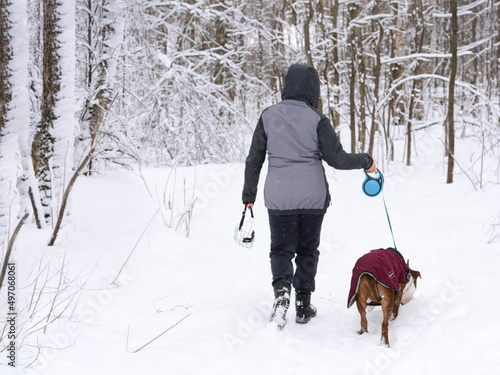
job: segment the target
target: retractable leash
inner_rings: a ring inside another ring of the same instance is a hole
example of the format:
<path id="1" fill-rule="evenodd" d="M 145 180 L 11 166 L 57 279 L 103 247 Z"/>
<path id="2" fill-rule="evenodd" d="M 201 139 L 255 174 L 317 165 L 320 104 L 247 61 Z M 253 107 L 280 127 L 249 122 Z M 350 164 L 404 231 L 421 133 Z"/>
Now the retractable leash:
<path id="1" fill-rule="evenodd" d="M 239 225 L 236 225 L 235 230 L 234 238 L 237 243 L 242 246 L 247 248 L 251 248 L 255 241 L 255 233 L 253 229 L 253 225 L 254 217 L 253 210 L 254 209 L 250 208 L 250 212 L 251 216 L 248 220 L 245 220 L 247 208 L 247 206 L 245 205 Z"/>
<path id="2" fill-rule="evenodd" d="M 384 179 L 383 175 L 379 170 L 377 176 L 372 176 L 365 171 L 366 177 L 362 185 L 362 189 L 365 194 L 370 197 L 374 197 L 381 193 L 383 189 L 384 183 Z M 397 249 L 393 233 L 393 231 L 386 204 L 384 195 L 382 192 L 382 196 L 388 222 L 395 249 Z"/>
<path id="3" fill-rule="evenodd" d="M 384 194 L 382 192 L 382 196 L 386 213 L 387 219 L 388 219 L 388 223 L 390 228 L 392 239 L 393 239 L 394 249 L 398 249 L 397 248 L 394 237 L 393 232 L 392 226 L 391 223 L 388 212 L 385 200 Z"/>

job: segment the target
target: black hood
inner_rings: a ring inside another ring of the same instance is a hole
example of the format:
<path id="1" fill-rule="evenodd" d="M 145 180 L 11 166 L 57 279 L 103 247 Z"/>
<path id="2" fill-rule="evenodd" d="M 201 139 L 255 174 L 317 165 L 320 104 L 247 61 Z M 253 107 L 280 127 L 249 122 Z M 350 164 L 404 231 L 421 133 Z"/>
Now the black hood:
<path id="1" fill-rule="evenodd" d="M 306 65 L 295 64 L 290 66 L 285 77 L 285 82 L 282 94 L 282 100 L 289 99 L 299 100 L 307 103 L 317 109 L 318 105 L 320 90 L 319 75 L 314 67 Z"/>

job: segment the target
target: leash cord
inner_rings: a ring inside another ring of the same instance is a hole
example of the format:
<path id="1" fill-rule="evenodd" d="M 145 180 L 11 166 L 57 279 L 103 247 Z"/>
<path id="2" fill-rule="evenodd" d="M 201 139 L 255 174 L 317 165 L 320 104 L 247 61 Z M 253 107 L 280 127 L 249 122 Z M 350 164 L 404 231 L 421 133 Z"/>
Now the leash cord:
<path id="1" fill-rule="evenodd" d="M 387 218 L 388 219 L 388 223 L 390 228 L 391 234 L 393 241 L 395 250 L 397 248 L 394 237 L 393 232 L 392 226 L 391 223 L 388 212 L 386 204 L 385 199 L 383 192 L 382 191 L 382 195 L 385 209 Z"/>

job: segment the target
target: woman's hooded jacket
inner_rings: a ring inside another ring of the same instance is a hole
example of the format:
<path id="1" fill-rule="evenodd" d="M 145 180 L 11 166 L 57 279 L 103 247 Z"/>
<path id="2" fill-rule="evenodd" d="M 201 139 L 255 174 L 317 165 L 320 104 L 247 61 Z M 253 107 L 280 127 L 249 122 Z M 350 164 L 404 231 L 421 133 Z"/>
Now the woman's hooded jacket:
<path id="1" fill-rule="evenodd" d="M 325 212 L 330 202 L 329 190 L 322 163 L 322 159 L 335 169 L 369 169 L 373 161 L 369 154 L 359 154 L 345 153 L 328 118 L 317 110 L 320 93 L 320 85 L 318 73 L 314 67 L 296 64 L 290 67 L 285 78 L 285 83 L 282 94 L 282 101 L 268 108 L 262 112 L 254 133 L 245 168 L 245 180 L 242 198 L 244 203 L 255 203 L 260 172 L 267 153 L 268 157 L 268 170 L 264 190 L 264 200 L 270 214 L 286 215 L 291 214 L 320 214 Z"/>

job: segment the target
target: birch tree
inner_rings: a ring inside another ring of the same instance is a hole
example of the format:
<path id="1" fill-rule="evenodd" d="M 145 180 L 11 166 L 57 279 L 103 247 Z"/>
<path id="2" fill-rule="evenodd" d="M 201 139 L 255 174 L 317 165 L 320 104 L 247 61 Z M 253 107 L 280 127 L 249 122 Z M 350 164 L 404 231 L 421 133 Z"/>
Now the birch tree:
<path id="1" fill-rule="evenodd" d="M 15 173 L 8 167 L 11 161 L 7 159 L 12 150 L 8 145 L 9 141 L 6 134 L 7 128 L 9 107 L 11 104 L 12 94 L 11 73 L 9 64 L 12 58 L 10 9 L 11 3 L 7 0 L 1 0 L 0 5 L 0 173 L 0 246 L 3 251 L 3 246 L 6 241 L 6 237 L 8 233 L 9 221 L 9 209 L 11 198 L 13 192 Z"/>
<path id="2" fill-rule="evenodd" d="M 10 1 L 2 0 L 0 7 L 0 42 L 1 46 L 0 61 L 0 249 L 3 245 L 5 238 L 9 233 L 15 220 L 29 210 L 28 189 L 33 182 L 33 172 L 30 162 L 28 148 L 29 120 L 29 111 L 25 110 L 28 102 L 28 81 L 27 77 L 28 53 L 28 41 L 25 21 L 27 17 L 26 2 L 22 0 L 17 1 L 15 6 Z"/>
<path id="3" fill-rule="evenodd" d="M 56 0 L 43 0 L 43 87 L 41 107 L 41 117 L 35 138 L 34 163 L 37 167 L 35 172 L 39 179 L 40 198 L 44 211 L 43 215 L 46 222 L 50 224 L 57 208 L 58 199 L 62 194 L 67 177 L 71 171 L 72 163 L 75 121 L 73 112 L 74 104 L 74 65 L 75 61 L 74 42 L 74 37 L 67 37 L 75 34 L 70 32 L 74 27 L 74 2 L 70 0 L 63 4 Z M 64 34 L 65 38 L 61 39 L 61 29 L 66 30 Z"/>

